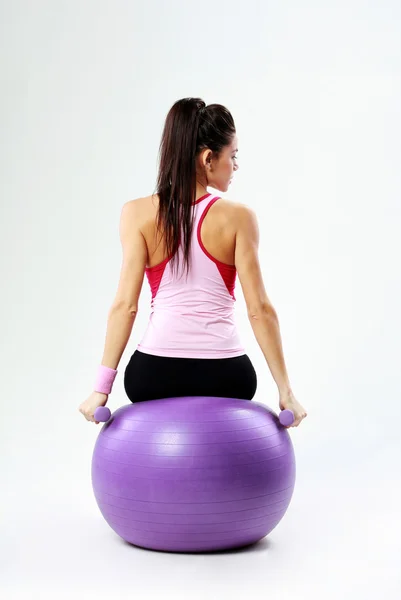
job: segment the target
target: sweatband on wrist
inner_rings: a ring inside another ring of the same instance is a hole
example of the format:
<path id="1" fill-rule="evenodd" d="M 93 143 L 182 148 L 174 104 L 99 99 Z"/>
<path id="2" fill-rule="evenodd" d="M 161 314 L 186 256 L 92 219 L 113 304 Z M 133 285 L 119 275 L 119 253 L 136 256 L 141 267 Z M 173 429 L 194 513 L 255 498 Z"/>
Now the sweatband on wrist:
<path id="1" fill-rule="evenodd" d="M 98 366 L 98 370 L 95 382 L 94 391 L 106 394 L 110 394 L 112 390 L 113 384 L 117 374 L 117 370 L 107 367 L 103 365 Z"/>

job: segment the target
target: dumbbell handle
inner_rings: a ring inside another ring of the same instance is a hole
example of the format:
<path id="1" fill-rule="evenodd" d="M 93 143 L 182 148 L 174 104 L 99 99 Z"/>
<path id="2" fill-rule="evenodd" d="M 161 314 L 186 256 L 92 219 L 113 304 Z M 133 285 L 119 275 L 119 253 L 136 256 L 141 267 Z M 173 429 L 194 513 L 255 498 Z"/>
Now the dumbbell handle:
<path id="1" fill-rule="evenodd" d="M 102 422 L 106 422 L 110 419 L 111 415 L 110 409 L 104 406 L 99 406 L 95 411 L 94 415 L 95 421 Z M 282 426 L 290 426 L 295 420 L 293 411 L 288 409 L 284 409 L 286 410 L 281 411 L 279 416 L 279 420 Z"/>

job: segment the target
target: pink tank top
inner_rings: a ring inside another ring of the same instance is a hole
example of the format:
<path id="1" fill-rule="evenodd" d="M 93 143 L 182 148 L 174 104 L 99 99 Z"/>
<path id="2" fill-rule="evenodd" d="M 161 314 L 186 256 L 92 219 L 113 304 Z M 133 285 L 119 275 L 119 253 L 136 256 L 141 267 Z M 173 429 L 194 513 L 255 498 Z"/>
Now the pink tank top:
<path id="1" fill-rule="evenodd" d="M 178 273 L 173 273 L 168 257 L 158 265 L 146 269 L 152 295 L 150 319 L 145 333 L 137 348 L 141 352 L 160 356 L 190 358 L 226 358 L 244 355 L 245 351 L 239 338 L 234 318 L 236 268 L 219 261 L 209 254 L 202 242 L 200 234 L 202 223 L 209 209 L 219 198 L 209 193 L 195 201 L 190 257 L 190 266 L 187 279 L 183 267 L 183 252 L 180 246 L 178 250 L 180 260 Z"/>

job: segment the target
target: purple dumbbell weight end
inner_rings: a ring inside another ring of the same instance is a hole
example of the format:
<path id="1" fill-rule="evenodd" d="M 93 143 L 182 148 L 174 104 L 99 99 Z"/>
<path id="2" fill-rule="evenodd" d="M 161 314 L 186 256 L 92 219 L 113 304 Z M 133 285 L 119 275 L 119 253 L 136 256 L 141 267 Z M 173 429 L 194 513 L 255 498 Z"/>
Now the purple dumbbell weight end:
<path id="1" fill-rule="evenodd" d="M 281 411 L 279 415 L 279 420 L 282 426 L 291 426 L 295 419 L 293 411 L 289 410 L 290 409 L 286 409 L 282 411 Z"/>
<path id="2" fill-rule="evenodd" d="M 110 409 L 104 406 L 99 406 L 101 407 L 96 408 L 94 415 L 95 421 L 102 422 L 106 422 L 110 419 L 111 415 L 111 413 Z"/>

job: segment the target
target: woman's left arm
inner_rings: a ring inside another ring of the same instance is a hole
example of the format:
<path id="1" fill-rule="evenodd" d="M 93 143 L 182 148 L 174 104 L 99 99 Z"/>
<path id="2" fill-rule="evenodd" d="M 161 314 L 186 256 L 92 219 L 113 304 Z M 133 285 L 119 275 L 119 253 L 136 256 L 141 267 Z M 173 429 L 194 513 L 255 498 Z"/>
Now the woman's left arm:
<path id="1" fill-rule="evenodd" d="M 108 314 L 107 326 L 104 350 L 101 364 L 112 369 L 117 369 L 119 362 L 129 340 L 138 310 L 138 305 L 144 277 L 147 260 L 147 246 L 140 228 L 140 221 L 138 213 L 138 203 L 134 200 L 123 204 L 120 221 L 120 238 L 123 254 L 120 278 L 116 295 Z"/>

